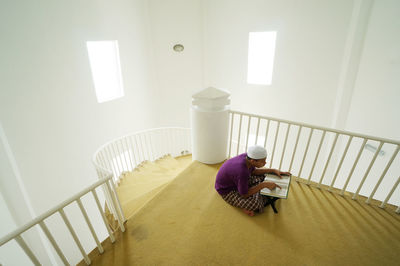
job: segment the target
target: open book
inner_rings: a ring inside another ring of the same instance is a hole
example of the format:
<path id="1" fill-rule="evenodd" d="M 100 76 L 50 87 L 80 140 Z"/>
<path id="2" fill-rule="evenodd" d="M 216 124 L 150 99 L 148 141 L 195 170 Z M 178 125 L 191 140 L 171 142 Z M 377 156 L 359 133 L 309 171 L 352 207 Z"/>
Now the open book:
<path id="1" fill-rule="evenodd" d="M 276 187 L 277 188 L 271 190 L 267 188 L 261 189 L 260 194 L 273 197 L 277 197 L 282 199 L 286 199 L 288 196 L 289 188 L 290 186 L 291 176 L 283 176 L 282 174 L 282 178 L 279 178 L 278 176 L 270 174 L 266 174 L 265 177 L 264 181 L 273 182 L 280 186 L 282 188 Z"/>

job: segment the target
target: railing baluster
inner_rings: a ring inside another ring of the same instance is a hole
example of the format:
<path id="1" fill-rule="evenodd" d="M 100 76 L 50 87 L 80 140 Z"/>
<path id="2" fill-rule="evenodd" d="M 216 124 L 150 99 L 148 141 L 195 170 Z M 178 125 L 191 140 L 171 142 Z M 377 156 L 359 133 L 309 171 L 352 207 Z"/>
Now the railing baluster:
<path id="1" fill-rule="evenodd" d="M 152 155 L 152 159 L 154 162 L 157 158 L 158 159 L 153 145 L 153 141 L 152 141 L 154 137 L 153 138 L 154 134 L 152 131 L 149 131 L 148 134 L 150 141 L 150 147 Z M 182 138 L 179 139 L 182 140 Z"/>
<path id="2" fill-rule="evenodd" d="M 90 265 L 91 262 L 89 258 L 83 248 L 76 234 L 65 213 L 63 209 L 60 209 L 59 212 L 73 238 L 81 253 L 87 265 Z"/>
<path id="3" fill-rule="evenodd" d="M 112 155 L 112 162 L 116 167 L 118 171 L 116 177 L 116 178 L 119 182 L 120 178 L 120 174 L 124 171 L 123 170 L 120 166 L 119 159 L 117 152 L 115 150 L 114 144 L 113 142 L 110 146 L 110 150 Z"/>
<path id="4" fill-rule="evenodd" d="M 299 128 L 296 139 L 295 145 L 292 156 L 289 168 L 289 172 L 291 172 L 292 166 L 294 159 L 297 148 L 300 135 L 301 134 L 302 126 L 299 126 Z"/>
<path id="5" fill-rule="evenodd" d="M 310 182 L 315 166 L 321 149 L 323 141 L 325 137 L 326 133 L 326 131 L 323 131 L 323 134 L 320 141 L 316 155 L 313 163 L 311 171 L 309 175 L 309 177 L 307 183 L 310 184 Z"/>
<path id="6" fill-rule="evenodd" d="M 130 147 L 128 143 L 128 137 L 125 137 L 123 138 L 125 145 L 124 144 L 126 151 L 127 152 L 130 164 L 130 169 L 127 170 L 132 171 L 134 167 L 134 166 L 131 154 L 130 153 Z"/>
<path id="7" fill-rule="evenodd" d="M 239 128 L 238 137 L 238 141 L 236 155 L 240 154 L 239 153 L 240 142 L 241 132 L 242 119 L 242 115 L 240 115 Z"/>
<path id="8" fill-rule="evenodd" d="M 278 136 L 279 133 L 280 123 L 278 120 L 277 128 L 276 129 L 274 142 L 273 147 L 273 149 L 270 162 L 270 167 L 272 167 L 272 166 L 274 155 L 275 150 Z"/>
<path id="9" fill-rule="evenodd" d="M 228 158 L 232 157 L 231 156 L 231 148 L 233 140 L 232 138 L 233 134 L 234 114 L 235 113 L 231 113 L 231 126 L 230 130 L 229 145 Z"/>
<path id="10" fill-rule="evenodd" d="M 158 159 L 162 157 L 162 152 L 160 151 L 161 149 L 160 150 L 161 145 L 159 144 L 161 144 L 160 137 L 160 131 L 158 130 L 156 131 L 155 131 L 153 136 L 154 138 L 156 148 L 157 146 L 155 153 L 156 151 L 156 155 L 157 159 Z M 186 142 L 186 137 L 185 140 Z"/>
<path id="11" fill-rule="evenodd" d="M 169 146 L 168 134 L 168 130 L 166 128 L 164 131 L 164 141 L 165 155 L 168 155 L 170 150 L 169 149 L 168 145 Z"/>
<path id="12" fill-rule="evenodd" d="M 126 220 L 124 213 L 122 209 L 122 206 L 118 196 L 117 197 L 116 187 L 114 183 L 110 181 L 112 192 L 113 197 L 111 197 L 115 200 L 114 205 L 116 205 L 119 211 L 120 216 L 122 221 L 123 224 Z M 125 228 L 123 228 L 122 232 L 126 231 L 125 230 Z M 107 181 L 106 184 L 109 184 Z"/>
<path id="13" fill-rule="evenodd" d="M 116 163 L 117 163 L 120 170 L 119 171 L 119 175 L 121 175 L 121 174 L 124 170 L 123 164 L 121 160 L 121 154 L 118 147 L 118 140 L 117 140 L 111 144 L 112 149 L 113 153 L 114 151 L 114 156 Z M 119 179 L 119 176 L 118 177 Z"/>
<path id="14" fill-rule="evenodd" d="M 183 153 L 182 153 L 184 150 L 184 136 L 182 131 L 180 129 L 179 131 L 179 135 L 180 135 L 178 139 L 179 144 L 179 148 L 178 152 L 179 156 L 183 155 Z"/>
<path id="15" fill-rule="evenodd" d="M 269 131 L 270 121 L 271 120 L 268 120 L 267 125 L 265 137 L 264 143 L 264 147 L 266 148 L 267 140 Z"/>
<path id="16" fill-rule="evenodd" d="M 249 115 L 248 117 L 247 132 L 246 139 L 245 152 L 247 152 L 248 144 L 249 135 L 250 131 L 250 126 L 251 118 Z"/>
<path id="17" fill-rule="evenodd" d="M 384 208 L 387 202 L 391 197 L 394 192 L 398 186 L 400 182 L 400 176 L 399 176 L 396 182 L 393 186 L 391 190 L 385 199 L 381 204 L 379 207 L 382 208 Z"/>
<path id="18" fill-rule="evenodd" d="M 113 205 L 109 203 L 111 199 L 111 194 L 106 190 L 104 190 L 104 195 L 106 199 L 106 203 L 109 208 L 109 210 L 114 216 L 118 215 L 116 213 L 117 210 L 115 210 Z M 100 178 L 103 178 L 107 175 L 104 172 L 99 169 L 96 169 L 97 173 Z M 112 179 L 111 182 L 114 182 Z"/>
<path id="19" fill-rule="evenodd" d="M 282 164 L 284 156 L 287 143 L 288 135 L 290 130 L 291 124 L 288 124 L 288 127 L 286 133 L 284 145 L 282 152 L 281 161 L 280 159 L 279 169 L 281 169 Z"/>
<path id="20" fill-rule="evenodd" d="M 118 143 L 117 141 L 117 148 L 120 155 L 121 161 L 123 167 L 123 171 L 129 171 L 128 162 L 128 161 L 125 154 L 124 147 L 122 143 L 122 139 L 119 139 Z M 126 167 L 125 169 L 124 164 L 124 162 Z"/>
<path id="21" fill-rule="evenodd" d="M 110 151 L 109 145 L 103 150 L 105 150 L 108 158 L 107 162 L 111 165 L 111 168 L 114 174 L 114 179 L 113 177 L 114 182 L 116 182 L 118 177 L 118 170 L 113 161 L 113 159 L 112 155 Z"/>
<path id="22" fill-rule="evenodd" d="M 135 134 L 134 137 L 135 143 L 138 151 L 139 163 L 139 164 L 143 162 L 144 161 L 145 161 L 144 153 L 143 152 L 142 145 L 139 145 L 137 139 L 140 135 L 139 132 L 138 134 Z"/>
<path id="23" fill-rule="evenodd" d="M 170 153 L 168 154 L 172 155 L 173 148 L 172 141 L 173 143 L 173 138 L 170 130 L 169 130 L 167 135 L 168 137 L 168 141 L 169 149 Z"/>
<path id="24" fill-rule="evenodd" d="M 305 159 L 307 155 L 309 147 L 310 141 L 312 137 L 314 130 L 314 128 L 311 128 L 311 132 L 310 132 L 306 147 L 303 157 L 300 169 L 298 176 L 298 179 L 301 175 L 301 173 L 304 165 Z"/>
<path id="25" fill-rule="evenodd" d="M 56 242 L 54 238 L 45 224 L 44 221 L 41 221 L 39 224 L 46 236 L 52 245 L 58 255 L 64 264 L 65 266 L 70 265 L 67 260 L 65 256 L 62 252 L 60 248 Z"/>
<path id="26" fill-rule="evenodd" d="M 376 191 L 380 185 L 380 184 L 382 181 L 393 161 L 397 155 L 399 151 L 400 146 L 398 144 L 397 147 L 390 160 L 384 170 L 380 178 L 377 183 L 372 192 L 366 201 L 367 204 L 369 204 Z"/>
<path id="27" fill-rule="evenodd" d="M 114 148 L 117 155 L 117 157 L 116 157 L 120 163 L 121 167 L 121 173 L 119 174 L 122 174 L 125 170 L 123 159 L 123 152 L 120 148 L 120 139 L 116 140 L 113 146 L 113 148 Z"/>
<path id="28" fill-rule="evenodd" d="M 153 161 L 153 156 L 152 152 L 151 141 L 149 144 L 149 132 L 145 132 L 144 135 L 146 145 L 146 149 L 148 154 L 149 161 Z M 172 142 L 173 144 L 173 141 Z"/>
<path id="29" fill-rule="evenodd" d="M 109 165 L 107 165 L 107 162 L 104 157 L 105 157 L 105 156 L 102 151 L 100 154 L 99 152 L 99 159 L 100 163 L 99 164 L 103 167 L 101 168 L 108 169 L 109 167 Z M 111 172 L 112 174 L 112 169 Z M 109 169 L 108 171 L 110 171 Z"/>
<path id="30" fill-rule="evenodd" d="M 329 154 L 327 160 L 325 164 L 324 169 L 318 184 L 318 188 L 320 188 L 321 184 L 327 169 L 329 163 L 335 147 L 337 142 L 338 136 L 340 134 L 336 133 L 335 136 L 335 138 L 333 143 Z"/>
<path id="31" fill-rule="evenodd" d="M 38 266 L 41 265 L 40 263 L 34 254 L 26 243 L 20 235 L 19 235 L 15 237 L 15 239 L 19 245 L 23 250 L 25 253 L 30 259 L 33 264 Z"/>
<path id="32" fill-rule="evenodd" d="M 341 159 L 339 164 L 335 173 L 335 175 L 328 190 L 328 191 L 332 191 L 331 190 L 336 180 L 338 174 L 341 168 L 343 162 L 346 155 L 351 142 L 353 138 L 353 136 L 349 136 L 349 138 L 346 146 Z"/>
<path id="33" fill-rule="evenodd" d="M 123 156 L 126 166 L 126 171 L 130 171 L 129 163 L 129 159 L 127 153 L 128 153 L 124 146 L 123 141 L 124 138 L 121 138 L 120 141 L 121 149 L 122 151 L 121 156 Z"/>
<path id="34" fill-rule="evenodd" d="M 257 145 L 258 137 L 260 122 L 260 117 L 258 117 L 257 125 L 256 134 L 255 141 L 254 145 Z"/>
<path id="35" fill-rule="evenodd" d="M 104 250 L 101 244 L 98 239 L 98 238 L 90 221 L 86 211 L 83 206 L 80 198 L 78 198 L 77 201 L 78 205 L 87 224 L 94 239 L 97 245 L 99 252 L 102 253 L 104 252 Z"/>
<path id="36" fill-rule="evenodd" d="M 100 213 L 107 230 L 111 241 L 113 243 L 115 242 L 115 238 L 113 234 L 112 233 L 106 218 L 101 206 L 100 202 L 99 200 L 95 189 L 91 190 L 93 196 L 96 202 L 96 204 Z"/>
<path id="37" fill-rule="evenodd" d="M 143 131 L 140 135 L 139 133 L 140 144 L 142 147 L 143 155 L 145 159 L 145 161 L 149 161 L 149 157 L 147 149 L 147 146 L 144 140 L 143 141 L 144 135 Z M 170 145 L 170 140 L 168 142 Z"/>
<path id="38" fill-rule="evenodd" d="M 187 147 L 188 151 L 192 152 L 190 151 L 192 151 L 191 142 L 191 132 L 192 132 L 191 130 L 187 130 L 188 132 L 186 136 L 188 137 L 186 137 L 187 141 Z"/>
<path id="39" fill-rule="evenodd" d="M 107 189 L 109 192 L 110 193 L 112 202 L 114 206 L 114 210 L 115 208 L 116 210 L 117 217 L 116 217 L 122 232 L 126 231 L 125 230 L 123 223 L 125 220 L 121 206 L 117 197 L 116 198 L 115 190 L 112 189 L 109 183 L 109 182 L 104 183 L 106 184 Z M 112 183 L 111 183 L 113 187 L 114 189 L 114 184 Z"/>
<path id="40" fill-rule="evenodd" d="M 147 161 L 151 161 L 150 152 L 149 154 L 149 149 L 146 136 L 146 132 L 142 132 L 144 133 L 141 133 L 141 143 L 143 144 L 145 155 Z M 172 142 L 171 140 L 170 144 Z"/>
<path id="41" fill-rule="evenodd" d="M 362 146 L 361 146 L 355 161 L 350 172 L 348 177 L 340 193 L 340 195 L 344 196 L 344 192 L 347 187 L 348 184 L 354 171 L 357 164 L 362 153 L 364 148 L 367 141 L 367 139 L 364 139 Z"/>
<path id="42" fill-rule="evenodd" d="M 133 135 L 129 136 L 128 140 L 130 147 L 130 149 L 132 153 L 133 163 L 134 161 L 133 169 L 131 170 L 135 169 L 138 163 L 138 162 L 137 158 L 136 160 L 135 147 L 132 140 L 132 136 Z"/>
<path id="43" fill-rule="evenodd" d="M 360 184 L 357 189 L 352 198 L 354 200 L 355 200 L 365 181 L 379 153 L 383 145 L 383 142 L 380 142 L 379 146 L 374 155 L 363 177 L 360 183 Z"/>
<path id="44" fill-rule="evenodd" d="M 99 177 L 100 175 L 102 178 L 106 176 L 103 171 L 104 170 L 96 169 Z M 108 202 L 110 199 L 109 197 L 112 195 L 107 194 L 107 191 L 103 191 L 105 192 L 105 196 Z M 112 207 L 110 207 L 110 211 L 115 214 L 115 211 L 117 210 L 112 209 Z M 104 160 L 104 164 L 106 164 L 105 162 Z M 114 180 L 111 181 L 114 182 Z M 115 178 L 115 175 L 114 176 Z"/>

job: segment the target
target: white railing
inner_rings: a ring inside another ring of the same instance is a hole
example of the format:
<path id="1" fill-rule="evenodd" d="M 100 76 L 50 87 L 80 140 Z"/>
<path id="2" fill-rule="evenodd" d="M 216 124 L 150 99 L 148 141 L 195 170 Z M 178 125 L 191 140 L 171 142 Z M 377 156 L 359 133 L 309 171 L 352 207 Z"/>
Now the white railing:
<path id="1" fill-rule="evenodd" d="M 276 167 L 280 169 L 289 171 L 295 176 L 307 181 L 307 184 L 314 183 L 319 187 L 324 187 L 331 191 L 333 188 L 340 189 L 341 196 L 346 192 L 353 193 L 352 198 L 357 199 L 358 194 L 369 198 L 365 201 L 369 204 L 372 199 L 380 201 L 380 207 L 384 208 L 388 202 L 399 207 L 395 211 L 400 214 L 400 163 L 398 154 L 400 146 L 400 142 L 393 140 L 359 134 L 280 119 L 234 111 L 230 111 L 230 129 L 228 157 L 234 156 L 247 150 L 248 145 L 260 144 L 266 147 L 269 152 L 269 167 Z"/>
<path id="2" fill-rule="evenodd" d="M 95 201 L 109 235 L 111 242 L 114 243 L 115 239 L 104 214 L 96 192 L 96 188 L 102 185 L 109 194 L 112 195 L 112 204 L 117 205 L 117 196 L 111 185 L 110 186 L 112 176 L 110 175 L 105 177 L 68 199 L 22 226 L 0 239 L 0 247 L 14 239 L 19 245 L 30 259 L 34 265 L 42 265 L 35 255 L 24 240 L 22 234 L 35 226 L 39 225 L 61 260 L 66 265 L 70 265 L 66 257 L 57 243 L 55 239 L 46 225 L 45 220 L 54 214 L 59 213 L 63 220 L 75 243 L 79 249 L 86 263 L 89 265 L 91 262 L 88 256 L 84 250 L 81 243 L 66 214 L 64 208 L 74 202 L 78 204 L 80 210 L 92 235 L 100 253 L 105 252 L 88 217 L 87 213 L 82 203 L 81 198 L 85 195 L 91 192 Z M 117 218 L 120 224 L 121 232 L 125 231 L 122 221 L 122 217 L 118 216 Z"/>
<path id="3" fill-rule="evenodd" d="M 93 163 L 97 171 L 99 178 L 109 174 L 113 175 L 113 186 L 120 181 L 121 174 L 133 170 L 142 163 L 146 161 L 154 161 L 167 155 L 175 157 L 188 154 L 191 154 L 191 140 L 190 129 L 186 128 L 172 127 L 158 128 L 142 131 L 127 135 L 111 140 L 100 147 L 93 155 Z M 108 207 L 114 216 L 121 215 L 125 221 L 123 212 L 119 204 L 116 210 L 112 204 Z M 109 193 L 105 190 L 106 202 L 112 202 Z"/>

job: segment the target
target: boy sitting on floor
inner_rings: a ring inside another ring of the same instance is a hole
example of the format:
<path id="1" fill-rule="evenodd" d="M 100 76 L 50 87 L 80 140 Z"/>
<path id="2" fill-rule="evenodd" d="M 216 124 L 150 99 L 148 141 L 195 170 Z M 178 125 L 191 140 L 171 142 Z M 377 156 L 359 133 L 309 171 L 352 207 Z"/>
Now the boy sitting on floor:
<path id="1" fill-rule="evenodd" d="M 257 145 L 248 148 L 247 153 L 241 154 L 226 161 L 219 170 L 216 177 L 215 188 L 225 201 L 233 206 L 241 208 L 244 212 L 250 216 L 254 216 L 254 211 L 263 212 L 264 207 L 269 203 L 269 199 L 259 193 L 264 188 L 273 189 L 280 186 L 272 182 L 264 182 L 264 174 L 274 174 L 280 177 L 283 175 L 292 175 L 288 172 L 282 172 L 276 169 L 261 168 L 266 164 L 267 151 L 264 147 Z"/>

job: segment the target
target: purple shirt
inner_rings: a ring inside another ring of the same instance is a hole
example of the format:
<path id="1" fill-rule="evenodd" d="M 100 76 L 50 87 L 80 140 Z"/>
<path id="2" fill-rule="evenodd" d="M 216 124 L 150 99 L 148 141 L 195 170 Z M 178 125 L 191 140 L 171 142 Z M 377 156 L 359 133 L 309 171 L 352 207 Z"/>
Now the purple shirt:
<path id="1" fill-rule="evenodd" d="M 248 180 L 251 174 L 255 168 L 253 167 L 249 169 L 246 164 L 246 158 L 247 154 L 243 153 L 226 161 L 221 167 L 218 172 L 216 177 L 215 188 L 219 194 L 224 195 L 228 194 L 230 191 L 234 190 L 238 191 L 242 195 L 248 194 Z"/>

